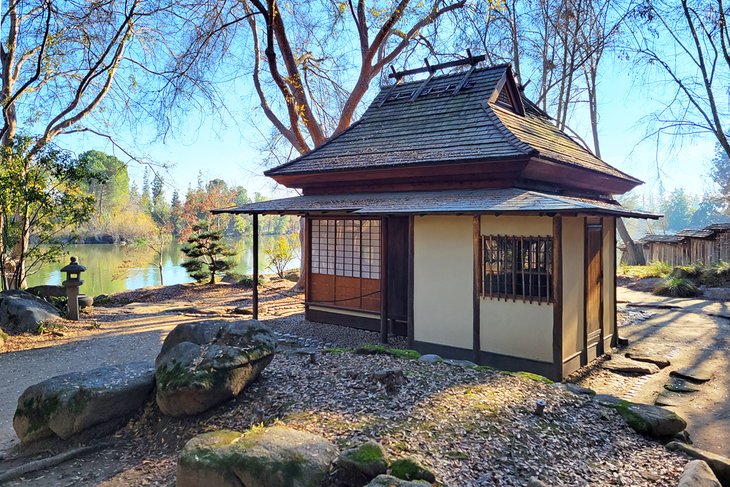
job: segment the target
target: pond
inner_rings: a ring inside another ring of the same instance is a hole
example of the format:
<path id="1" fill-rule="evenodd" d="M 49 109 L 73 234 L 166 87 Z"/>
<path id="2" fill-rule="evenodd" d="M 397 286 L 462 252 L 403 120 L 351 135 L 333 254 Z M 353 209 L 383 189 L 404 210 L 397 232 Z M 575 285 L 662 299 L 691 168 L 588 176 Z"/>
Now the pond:
<path id="1" fill-rule="evenodd" d="M 87 270 L 82 276 L 84 283 L 81 287 L 81 293 L 91 296 L 118 292 L 150 286 L 160 285 L 160 277 L 155 261 L 156 255 L 150 248 L 133 248 L 129 246 L 110 244 L 79 244 L 67 246 L 67 257 L 60 262 L 44 264 L 36 273 L 28 277 L 28 286 L 48 284 L 59 286 L 64 279 L 59 269 L 68 263 L 68 256 L 74 255 Z M 193 281 L 180 265 L 184 259 L 180 244 L 172 243 L 163 250 L 163 272 L 165 285 L 185 283 Z M 241 274 L 252 274 L 252 250 L 249 242 L 228 242 L 234 246 L 238 253 L 234 258 L 237 266 L 232 270 Z M 273 272 L 265 270 L 266 262 L 263 250 L 268 242 L 276 236 L 261 236 L 259 259 L 260 265 L 259 272 Z M 289 268 L 299 268 L 299 259 L 290 263 Z"/>

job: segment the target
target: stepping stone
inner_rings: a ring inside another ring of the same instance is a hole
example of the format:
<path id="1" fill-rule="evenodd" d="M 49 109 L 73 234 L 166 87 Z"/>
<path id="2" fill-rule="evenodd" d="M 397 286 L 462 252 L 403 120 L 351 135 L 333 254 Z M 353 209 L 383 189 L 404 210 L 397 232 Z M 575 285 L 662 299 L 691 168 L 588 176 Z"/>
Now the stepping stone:
<path id="1" fill-rule="evenodd" d="M 655 404 L 660 406 L 664 406 L 677 407 L 682 405 L 686 402 L 685 398 L 687 397 L 679 394 L 667 391 L 661 391 L 655 400 Z"/>
<path id="2" fill-rule="evenodd" d="M 643 352 L 626 352 L 625 356 L 633 360 L 643 362 L 652 363 L 656 365 L 660 368 L 664 368 L 670 365 L 670 361 L 665 356 L 642 353 Z"/>
<path id="3" fill-rule="evenodd" d="M 713 376 L 713 372 L 707 367 L 702 365 L 693 366 L 671 371 L 669 375 L 702 383 L 711 380 Z"/>
<path id="4" fill-rule="evenodd" d="M 681 393 L 687 393 L 696 392 L 700 389 L 695 385 L 681 378 L 677 377 L 672 377 L 668 383 L 664 385 L 664 388 L 669 391 Z"/>
<path id="5" fill-rule="evenodd" d="M 652 363 L 641 362 L 621 357 L 616 357 L 604 363 L 603 368 L 613 372 L 634 373 L 644 375 L 658 373 L 660 370 L 658 366 Z"/>

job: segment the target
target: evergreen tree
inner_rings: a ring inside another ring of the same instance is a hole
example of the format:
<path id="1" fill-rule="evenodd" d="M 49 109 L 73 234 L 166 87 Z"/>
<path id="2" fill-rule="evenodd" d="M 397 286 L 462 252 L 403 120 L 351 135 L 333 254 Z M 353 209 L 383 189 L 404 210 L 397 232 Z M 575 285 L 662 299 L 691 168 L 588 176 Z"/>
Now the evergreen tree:
<path id="1" fill-rule="evenodd" d="M 150 188 L 149 173 L 149 169 L 146 167 L 144 172 L 141 199 L 141 203 L 144 209 L 151 213 L 151 201 Z"/>
<path id="2" fill-rule="evenodd" d="M 182 251 L 187 258 L 181 265 L 185 268 L 189 275 L 199 282 L 209 279 L 210 284 L 215 283 L 216 274 L 233 268 L 234 264 L 229 258 L 236 255 L 236 251 L 224 242 L 222 232 L 218 231 L 211 231 L 207 222 L 200 222 L 192 227 L 194 234 L 187 239 L 187 244 L 183 246 Z"/>
<path id="3" fill-rule="evenodd" d="M 711 162 L 710 174 L 713 180 L 718 186 L 722 195 L 727 203 L 730 198 L 730 158 L 727 153 L 719 143 L 717 143 L 715 149 L 715 155 Z"/>

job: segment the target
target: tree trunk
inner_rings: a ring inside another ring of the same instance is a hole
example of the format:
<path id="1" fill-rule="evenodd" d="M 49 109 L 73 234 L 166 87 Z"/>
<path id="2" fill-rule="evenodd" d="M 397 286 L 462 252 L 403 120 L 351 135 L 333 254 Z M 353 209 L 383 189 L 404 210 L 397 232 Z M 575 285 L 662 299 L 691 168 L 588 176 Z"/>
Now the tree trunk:
<path id="1" fill-rule="evenodd" d="M 641 245 L 635 243 L 631 237 L 622 219 L 617 217 L 616 222 L 617 230 L 627 250 L 622 255 L 621 260 L 621 264 L 630 265 L 646 265 L 646 260 Z"/>

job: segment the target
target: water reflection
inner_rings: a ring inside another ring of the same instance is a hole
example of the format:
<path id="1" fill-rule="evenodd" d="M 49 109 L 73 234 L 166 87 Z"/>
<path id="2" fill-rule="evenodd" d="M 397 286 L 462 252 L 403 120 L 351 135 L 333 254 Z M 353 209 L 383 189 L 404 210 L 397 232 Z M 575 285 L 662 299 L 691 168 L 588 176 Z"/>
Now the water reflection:
<path id="1" fill-rule="evenodd" d="M 92 296 L 120 292 L 126 290 L 159 285 L 160 281 L 159 272 L 155 262 L 157 255 L 150 249 L 108 244 L 86 244 L 82 245 L 68 245 L 68 255 L 75 255 L 88 270 L 81 276 L 85 283 L 81 286 L 81 292 Z M 166 285 L 193 282 L 180 265 L 184 256 L 180 250 L 181 245 L 172 242 L 163 252 L 163 272 Z M 45 264 L 34 274 L 28 278 L 28 286 L 47 284 L 60 285 L 63 279 L 59 269 L 67 262 Z M 228 242 L 234 245 L 237 251 L 235 272 L 242 274 L 250 274 L 252 266 L 252 248 L 245 242 Z M 265 257 L 262 249 L 274 236 L 261 237 L 259 257 L 261 272 L 265 272 Z M 298 267 L 300 261 L 296 260 L 289 266 L 293 268 Z"/>

